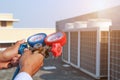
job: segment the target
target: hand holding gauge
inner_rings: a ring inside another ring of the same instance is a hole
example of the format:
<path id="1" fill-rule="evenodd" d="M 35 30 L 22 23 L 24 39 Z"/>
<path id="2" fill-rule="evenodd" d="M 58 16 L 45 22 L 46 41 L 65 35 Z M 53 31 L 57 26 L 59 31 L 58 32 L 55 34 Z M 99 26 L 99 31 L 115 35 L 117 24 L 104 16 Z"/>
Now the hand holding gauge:
<path id="1" fill-rule="evenodd" d="M 54 57 L 59 57 L 61 55 L 62 51 L 62 47 L 66 42 L 66 36 L 64 32 L 57 32 L 52 34 L 51 34 L 47 36 L 45 33 L 40 33 L 30 36 L 27 40 L 28 45 L 26 44 L 24 44 L 20 45 L 19 52 L 18 50 L 19 54 L 21 54 L 22 55 L 24 51 L 25 48 L 28 48 L 32 50 L 33 54 L 36 53 L 42 54 L 46 59 L 49 55 L 49 52 L 53 52 L 52 53 Z M 14 80 L 15 76 L 19 73 L 20 68 L 19 65 L 15 72 L 13 77 L 12 80 Z M 29 48 L 28 46 L 29 44 Z"/>

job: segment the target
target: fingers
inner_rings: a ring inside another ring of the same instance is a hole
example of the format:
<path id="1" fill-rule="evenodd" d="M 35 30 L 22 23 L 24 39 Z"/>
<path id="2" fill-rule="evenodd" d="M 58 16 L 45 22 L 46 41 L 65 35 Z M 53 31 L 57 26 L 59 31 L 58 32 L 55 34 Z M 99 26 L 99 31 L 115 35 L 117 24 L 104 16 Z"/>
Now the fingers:
<path id="1" fill-rule="evenodd" d="M 17 56 L 13 57 L 11 61 L 10 62 L 9 66 L 14 67 L 18 65 L 19 64 L 19 60 L 21 56 L 21 55 L 18 54 Z"/>
<path id="2" fill-rule="evenodd" d="M 0 69 L 6 69 L 11 67 L 10 62 L 0 62 Z"/>
<path id="3" fill-rule="evenodd" d="M 25 47 L 24 52 L 21 58 L 25 59 L 23 58 L 29 56 L 32 54 L 31 50 L 30 50 L 26 48 Z"/>
<path id="4" fill-rule="evenodd" d="M 17 63 L 19 62 L 20 56 L 19 57 L 17 56 L 18 57 L 13 57 L 11 61 L 12 64 Z"/>
<path id="5" fill-rule="evenodd" d="M 21 56 L 19 53 L 16 57 L 20 58 Z"/>
<path id="6" fill-rule="evenodd" d="M 17 44 L 21 44 L 25 42 L 25 39 L 21 40 L 20 40 L 15 43 Z"/>
<path id="7" fill-rule="evenodd" d="M 9 62 L 11 63 L 7 66 L 10 66 L 10 68 L 13 67 L 15 67 L 19 65 L 19 61 L 15 61 L 17 62 Z"/>
<path id="8" fill-rule="evenodd" d="M 31 50 L 30 50 L 26 48 L 24 50 L 24 54 L 22 55 L 31 54 L 32 54 Z"/>
<path id="9" fill-rule="evenodd" d="M 44 63 L 42 62 L 40 67 L 42 67 Z"/>
<path id="10" fill-rule="evenodd" d="M 15 47 L 19 48 L 20 45 L 24 43 L 25 43 L 25 39 L 21 40 L 20 40 L 15 43 Z"/>

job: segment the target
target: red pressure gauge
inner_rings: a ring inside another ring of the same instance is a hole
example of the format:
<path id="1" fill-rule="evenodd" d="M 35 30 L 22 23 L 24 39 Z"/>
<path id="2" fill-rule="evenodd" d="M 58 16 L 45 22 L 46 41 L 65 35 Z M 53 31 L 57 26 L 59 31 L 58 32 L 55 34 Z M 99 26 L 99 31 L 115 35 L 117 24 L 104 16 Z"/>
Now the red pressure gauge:
<path id="1" fill-rule="evenodd" d="M 57 57 L 61 55 L 62 51 L 62 47 L 66 42 L 66 36 L 64 32 L 56 32 L 58 33 L 54 33 L 46 37 L 45 40 L 46 45 L 51 46 L 51 51 L 55 57 Z"/>
<path id="2" fill-rule="evenodd" d="M 53 43 L 60 43 L 62 47 L 66 42 L 66 36 L 64 32 L 56 32 L 58 33 L 54 33 L 50 35 L 48 35 L 45 39 L 46 46 L 47 45 L 51 46 Z"/>

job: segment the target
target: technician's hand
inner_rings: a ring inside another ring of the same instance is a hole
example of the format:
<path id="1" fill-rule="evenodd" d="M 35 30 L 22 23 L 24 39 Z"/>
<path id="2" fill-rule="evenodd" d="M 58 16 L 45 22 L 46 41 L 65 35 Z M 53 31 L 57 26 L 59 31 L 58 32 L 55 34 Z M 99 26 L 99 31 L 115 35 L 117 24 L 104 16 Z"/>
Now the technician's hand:
<path id="1" fill-rule="evenodd" d="M 11 60 L 9 61 L 0 61 L 0 69 L 5 69 L 17 66 L 19 62 L 19 57 L 15 57 Z"/>
<path id="2" fill-rule="evenodd" d="M 40 54 L 36 53 L 32 54 L 32 52 L 30 50 L 26 49 L 25 48 L 24 53 L 21 58 L 19 63 L 20 67 L 20 72 L 25 72 L 29 74 L 31 76 L 33 76 L 40 68 L 41 67 L 43 66 L 43 62 L 44 56 Z"/>
<path id="3" fill-rule="evenodd" d="M 21 41 L 17 41 L 16 44 L 8 48 L 2 52 L 0 57 L 0 61 L 9 61 L 16 57 L 17 58 L 21 56 L 18 54 L 18 50 L 20 45 L 21 44 L 25 42 L 24 40 L 19 40 Z"/>
<path id="4" fill-rule="evenodd" d="M 16 44 L 8 48 L 4 51 L 0 53 L 0 69 L 3 69 L 4 67 L 4 69 L 16 66 L 18 63 L 20 56 L 18 53 L 18 49 L 20 45 L 21 44 L 25 42 L 24 40 L 19 40 L 21 41 L 17 41 Z"/>

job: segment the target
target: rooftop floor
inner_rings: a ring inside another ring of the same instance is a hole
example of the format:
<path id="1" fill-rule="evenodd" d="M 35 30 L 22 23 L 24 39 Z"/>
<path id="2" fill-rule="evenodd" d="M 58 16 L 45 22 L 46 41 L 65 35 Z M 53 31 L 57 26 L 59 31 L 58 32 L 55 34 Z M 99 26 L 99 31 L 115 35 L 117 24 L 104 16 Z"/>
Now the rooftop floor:
<path id="1" fill-rule="evenodd" d="M 96 80 L 91 77 L 83 73 L 79 70 L 72 67 L 73 66 L 68 66 L 64 67 L 63 65 L 67 63 L 62 62 L 61 58 L 54 59 L 51 57 L 47 58 L 49 59 L 45 59 L 44 64 L 44 66 L 37 72 L 38 73 L 33 76 L 33 80 Z M 15 70 L 15 68 L 11 68 L 13 69 L 1 70 L 0 71 L 0 80 L 11 80 L 13 74 Z M 43 68 L 46 67 L 51 68 L 47 66 L 52 66 L 56 67 L 56 69 L 52 69 L 46 70 Z M 106 80 L 108 79 L 103 79 Z"/>

